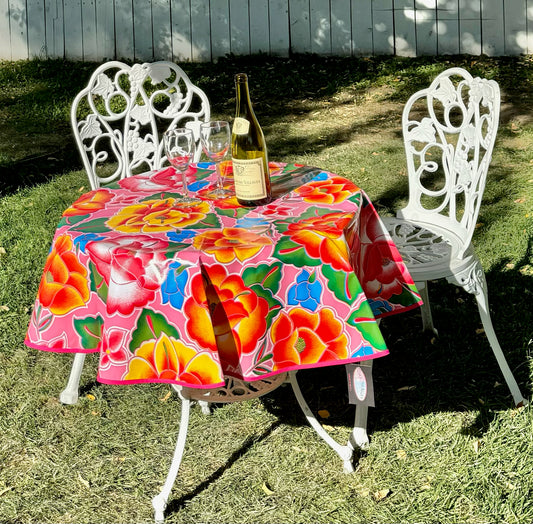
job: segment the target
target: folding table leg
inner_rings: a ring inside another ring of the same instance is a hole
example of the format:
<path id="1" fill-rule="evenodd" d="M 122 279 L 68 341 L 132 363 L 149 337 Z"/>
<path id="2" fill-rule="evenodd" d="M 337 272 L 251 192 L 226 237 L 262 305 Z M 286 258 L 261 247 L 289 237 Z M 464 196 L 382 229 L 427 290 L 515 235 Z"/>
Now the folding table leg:
<path id="1" fill-rule="evenodd" d="M 159 494 L 152 499 L 152 504 L 155 512 L 154 515 L 155 524 L 164 524 L 164 512 L 166 508 L 169 495 L 177 476 L 184 452 L 188 428 L 191 402 L 188 398 L 182 398 L 181 416 L 180 425 L 176 446 L 170 468 L 165 482 Z"/>
<path id="2" fill-rule="evenodd" d="M 304 398 L 296 378 L 296 372 L 289 372 L 289 381 L 295 394 L 297 400 L 305 416 L 310 424 L 317 433 L 340 457 L 343 461 L 343 472 L 350 473 L 354 471 L 352 460 L 354 448 L 349 445 L 342 446 L 332 438 L 318 421 L 312 412 Z"/>
<path id="3" fill-rule="evenodd" d="M 85 353 L 76 353 L 74 357 L 72 368 L 66 388 L 60 393 L 60 402 L 64 404 L 72 405 L 77 403 L 78 399 L 79 382 L 83 368 L 86 355 Z"/>

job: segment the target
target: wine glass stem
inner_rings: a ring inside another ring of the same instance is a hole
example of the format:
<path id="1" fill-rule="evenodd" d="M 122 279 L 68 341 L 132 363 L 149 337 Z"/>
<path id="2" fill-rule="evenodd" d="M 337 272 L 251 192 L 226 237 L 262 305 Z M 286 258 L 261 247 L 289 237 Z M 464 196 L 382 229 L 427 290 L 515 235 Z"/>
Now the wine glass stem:
<path id="1" fill-rule="evenodd" d="M 220 168 L 220 162 L 215 162 L 215 167 L 217 178 L 217 186 L 218 190 L 222 190 L 223 188 L 223 181 Z"/>
<path id="2" fill-rule="evenodd" d="M 189 198 L 189 192 L 187 184 L 186 173 L 187 169 L 181 171 L 181 175 L 182 179 L 183 190 L 185 198 Z"/>

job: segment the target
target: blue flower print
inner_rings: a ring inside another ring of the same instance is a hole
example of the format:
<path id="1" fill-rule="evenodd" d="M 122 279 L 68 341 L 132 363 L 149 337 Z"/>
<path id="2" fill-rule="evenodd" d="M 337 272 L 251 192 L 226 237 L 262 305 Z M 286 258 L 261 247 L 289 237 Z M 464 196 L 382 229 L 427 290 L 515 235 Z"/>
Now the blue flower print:
<path id="1" fill-rule="evenodd" d="M 367 346 L 363 345 L 365 346 L 360 347 L 356 352 L 351 355 L 350 354 L 350 358 L 359 358 L 367 356 L 373 355 L 375 352 L 372 347 L 373 346 Z"/>
<path id="2" fill-rule="evenodd" d="M 192 183 L 187 186 L 190 191 L 196 192 L 198 191 L 209 184 L 209 182 L 204 180 L 199 180 L 201 181 L 196 181 Z"/>
<path id="3" fill-rule="evenodd" d="M 86 244 L 89 242 L 97 240 L 104 238 L 106 238 L 102 236 L 94 233 L 86 233 L 74 239 L 74 244 L 81 252 L 85 252 Z"/>
<path id="4" fill-rule="evenodd" d="M 388 312 L 392 311 L 392 306 L 388 301 L 382 300 L 369 299 L 368 301 L 374 315 L 375 316 L 381 315 Z"/>
<path id="5" fill-rule="evenodd" d="M 329 175 L 325 172 L 321 172 L 315 176 L 312 180 L 313 181 L 322 181 L 327 180 L 328 176 Z"/>
<path id="6" fill-rule="evenodd" d="M 270 223 L 262 217 L 248 217 L 246 216 L 236 221 L 235 226 L 236 228 L 252 229 L 261 226 L 266 226 Z"/>
<path id="7" fill-rule="evenodd" d="M 288 305 L 299 305 L 314 312 L 318 307 L 321 301 L 322 286 L 320 282 L 315 279 L 315 275 L 310 275 L 309 271 L 303 270 L 298 276 L 296 281 L 297 283 L 288 290 Z"/>
<path id="8" fill-rule="evenodd" d="M 196 235 L 196 231 L 190 230 L 180 230 L 178 231 L 172 231 L 167 233 L 167 237 L 170 241 L 181 242 L 188 239 L 192 238 Z"/>
<path id="9" fill-rule="evenodd" d="M 175 309 L 181 309 L 184 302 L 184 291 L 188 279 L 188 275 L 186 271 L 186 267 L 178 262 L 172 262 L 169 267 L 169 271 L 166 279 L 161 287 L 162 297 L 163 304 L 170 303 Z"/>

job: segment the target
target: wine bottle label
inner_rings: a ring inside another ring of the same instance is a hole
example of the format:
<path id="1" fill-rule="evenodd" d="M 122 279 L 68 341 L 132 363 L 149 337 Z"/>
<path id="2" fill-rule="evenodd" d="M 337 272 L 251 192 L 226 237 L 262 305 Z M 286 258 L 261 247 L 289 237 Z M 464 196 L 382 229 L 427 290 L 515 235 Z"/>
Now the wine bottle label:
<path id="1" fill-rule="evenodd" d="M 249 131 L 250 126 L 250 122 L 249 121 L 245 119 L 240 117 L 236 117 L 234 121 L 233 126 L 232 132 L 237 135 L 244 135 L 248 133 Z"/>
<path id="2" fill-rule="evenodd" d="M 235 188 L 236 197 L 243 200 L 259 200 L 267 197 L 267 191 L 263 160 L 263 158 L 249 159 L 244 160 L 232 158 L 233 168 L 233 173 Z"/>

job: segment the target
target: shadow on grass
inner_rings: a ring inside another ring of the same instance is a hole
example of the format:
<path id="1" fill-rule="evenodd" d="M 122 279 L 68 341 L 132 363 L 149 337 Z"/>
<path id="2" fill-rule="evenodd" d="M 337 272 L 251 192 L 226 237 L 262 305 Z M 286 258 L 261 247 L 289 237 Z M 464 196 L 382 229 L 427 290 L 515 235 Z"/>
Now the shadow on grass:
<path id="1" fill-rule="evenodd" d="M 188 493 L 176 499 L 171 500 L 166 509 L 165 513 L 168 515 L 177 512 L 184 507 L 185 504 L 200 494 L 209 487 L 214 482 L 221 478 L 225 471 L 229 469 L 257 443 L 262 441 L 270 436 L 282 423 L 280 420 L 275 421 L 259 435 L 255 436 L 251 436 L 246 439 L 239 449 L 233 452 L 224 465 L 219 468 L 203 481 L 198 486 Z"/>

